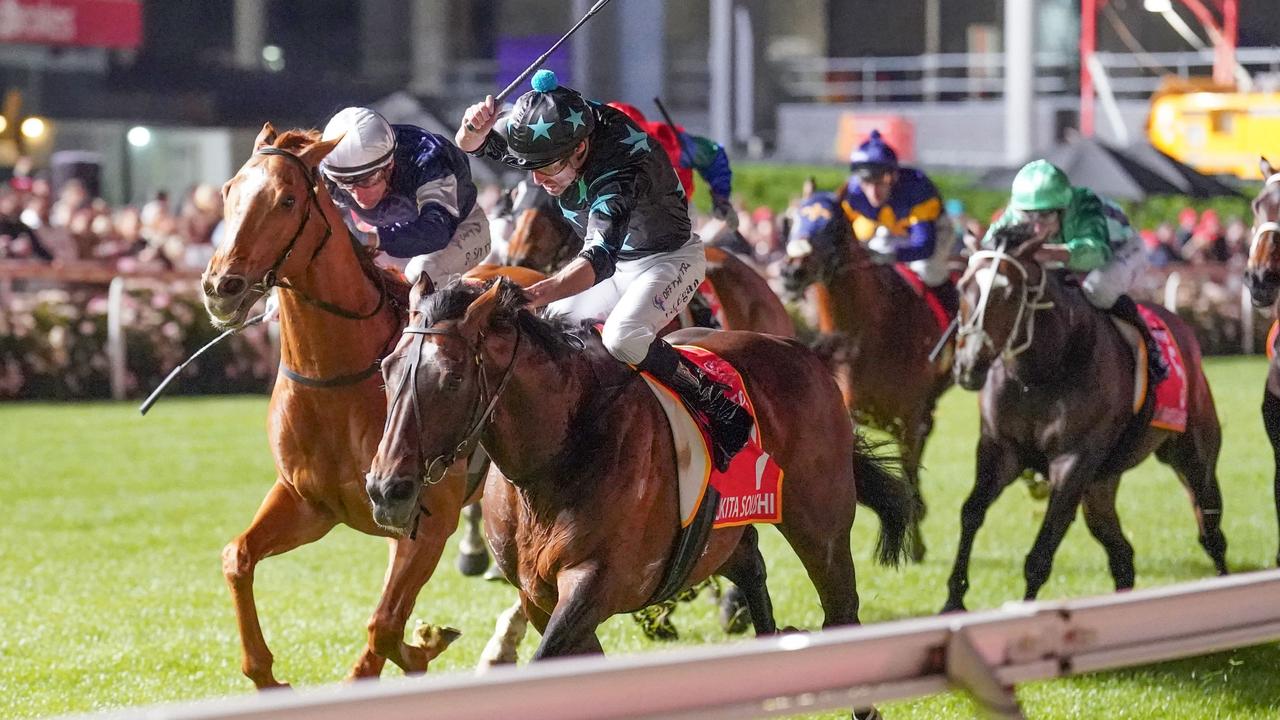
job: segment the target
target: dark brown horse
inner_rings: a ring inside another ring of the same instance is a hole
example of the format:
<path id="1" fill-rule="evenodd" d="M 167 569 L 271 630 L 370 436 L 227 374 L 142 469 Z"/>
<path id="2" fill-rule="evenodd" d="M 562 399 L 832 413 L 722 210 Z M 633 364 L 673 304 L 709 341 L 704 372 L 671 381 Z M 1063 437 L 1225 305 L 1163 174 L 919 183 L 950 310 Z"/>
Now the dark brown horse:
<path id="1" fill-rule="evenodd" d="M 1260 168 L 1266 183 L 1252 203 L 1253 215 L 1252 240 L 1246 275 L 1246 283 L 1250 289 L 1254 305 L 1260 308 L 1272 308 L 1273 321 L 1278 316 L 1275 309 L 1277 297 L 1280 293 L 1280 176 L 1267 159 L 1261 158 Z M 1267 349 L 1270 359 L 1262 407 L 1265 428 L 1272 447 L 1275 460 L 1274 493 L 1277 517 L 1280 523 L 1280 358 L 1280 354 L 1272 347 Z M 1280 551 L 1275 560 L 1280 566 Z"/>
<path id="2" fill-rule="evenodd" d="M 933 417 L 938 399 L 952 384 L 948 351 L 932 362 L 929 356 L 943 332 L 927 303 L 894 267 L 873 264 L 865 247 L 854 240 L 852 228 L 840 207 L 837 193 L 813 193 L 802 200 L 788 245 L 788 262 L 783 272 L 787 291 L 798 295 L 809 287 L 817 308 L 822 352 L 830 357 L 846 406 L 860 424 L 867 424 L 888 431 L 898 444 L 907 476 L 918 494 L 920 461 L 933 426 Z M 923 559 L 925 548 L 918 524 L 913 527 L 914 560 Z"/>
<path id="3" fill-rule="evenodd" d="M 404 629 L 420 590 L 434 570 L 467 498 L 465 472 L 451 470 L 445 480 L 419 492 L 412 501 L 431 510 L 410 538 L 388 533 L 374 522 L 362 480 L 384 427 L 386 403 L 378 372 L 379 361 L 396 341 L 404 324 L 407 289 L 403 282 L 374 267 L 366 252 L 355 243 L 315 169 L 336 142 L 320 142 L 315 131 L 293 131 L 278 135 L 268 123 L 256 140 L 254 155 L 224 187 L 226 237 L 204 272 L 203 285 L 207 310 L 217 325 L 231 327 L 242 324 L 254 303 L 274 286 L 280 287 L 281 375 L 274 387 L 268 413 L 268 432 L 278 476 L 248 528 L 223 550 L 223 570 L 232 594 L 242 642 L 244 672 L 260 688 L 279 686 L 254 602 L 253 583 L 257 562 L 317 540 L 340 522 L 367 534 L 390 537 L 391 557 L 380 602 L 369 621 L 367 646 L 351 670 L 351 677 L 377 676 L 388 658 L 408 672 L 423 672 L 457 633 L 423 630 L 412 645 L 404 642 Z"/>
<path id="4" fill-rule="evenodd" d="M 1122 473 L 1154 452 L 1158 460 L 1172 467 L 1189 493 L 1200 531 L 1199 540 L 1219 574 L 1226 574 L 1226 540 L 1220 528 L 1222 501 L 1215 470 L 1222 438 L 1212 396 L 1201 366 L 1201 353 L 1194 334 L 1177 316 L 1153 306 L 1174 336 L 1186 367 L 1188 416 L 1184 433 L 1151 427 L 1148 412 L 1134 414 L 1134 353 L 1109 316 L 1091 306 L 1079 288 L 1070 285 L 1063 273 L 1046 271 L 1034 258 L 1042 242 L 1025 241 L 1025 230 L 1016 227 L 1000 234 L 997 249 L 975 252 L 962 282 L 961 322 L 955 360 L 956 381 L 968 390 L 980 390 L 981 430 L 977 448 L 975 484 L 961 511 L 961 534 L 944 610 L 963 610 L 973 541 L 987 511 L 1003 489 L 1028 468 L 1046 475 L 1051 488 L 1043 523 L 1025 563 L 1025 599 L 1033 599 L 1050 574 L 1052 559 L 1082 503 L 1087 527 L 1105 549 L 1117 591 L 1134 586 L 1133 548 L 1123 534 L 1114 502 Z"/>
<path id="5" fill-rule="evenodd" d="M 705 252 L 707 263 L 706 278 L 720 300 L 726 330 L 747 330 L 789 337 L 795 337 L 794 325 L 785 308 L 760 274 L 732 253 L 720 247 L 707 245 Z M 545 273 L 554 272 L 574 257 L 581 248 L 581 241 L 561 215 L 553 198 L 542 190 L 535 188 L 518 194 L 513 206 L 514 228 L 508 243 L 507 264 L 535 269 Z"/>
<path id="6" fill-rule="evenodd" d="M 394 532 L 405 532 L 418 522 L 417 488 L 479 439 L 502 474 L 491 473 L 486 489 L 485 527 L 500 568 L 520 590 L 521 606 L 543 636 L 536 658 L 601 652 L 595 628 L 609 616 L 645 607 L 662 580 L 679 528 L 675 480 L 675 452 L 665 414 L 637 373 L 608 357 L 593 334 L 542 319 L 525 310 L 525 296 L 505 279 L 484 288 L 460 280 L 430 296 L 383 367 L 388 395 L 389 421 L 366 485 L 378 520 Z M 826 626 L 857 622 L 858 605 L 849 537 L 856 502 L 863 501 L 882 518 L 880 561 L 893 562 L 898 557 L 913 507 L 909 488 L 863 452 L 828 371 L 819 358 L 795 341 L 753 333 L 695 331 L 682 337 L 720 354 L 740 369 L 759 416 L 766 449 L 786 472 L 780 530 L 796 551 L 817 588 Z M 714 529 L 687 582 L 691 584 L 719 572 L 744 588 L 757 632 L 773 632 L 774 624 L 754 528 Z M 432 407 L 432 422 L 424 423 L 419 407 Z"/>

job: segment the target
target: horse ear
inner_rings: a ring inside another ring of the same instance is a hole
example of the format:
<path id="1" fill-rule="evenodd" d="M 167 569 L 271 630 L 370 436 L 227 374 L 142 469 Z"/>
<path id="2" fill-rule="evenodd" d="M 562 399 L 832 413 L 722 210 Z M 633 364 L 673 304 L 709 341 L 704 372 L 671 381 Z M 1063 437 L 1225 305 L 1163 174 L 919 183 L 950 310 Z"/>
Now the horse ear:
<path id="1" fill-rule="evenodd" d="M 1039 238 L 1025 241 L 1018 245 L 1010 255 L 1020 260 L 1031 258 L 1046 243 L 1047 238 Z"/>
<path id="2" fill-rule="evenodd" d="M 499 280 L 492 283 L 490 287 L 474 301 L 468 307 L 461 323 L 460 328 L 466 336 L 473 337 L 489 326 L 494 313 L 498 308 L 503 281 Z"/>
<path id="3" fill-rule="evenodd" d="M 423 298 L 429 296 L 432 290 L 432 283 L 427 273 L 419 269 L 417 277 L 410 290 L 409 301 L 409 308 L 412 310 L 417 310 Z"/>
<path id="4" fill-rule="evenodd" d="M 1276 172 L 1272 165 L 1264 156 L 1260 156 L 1260 169 L 1264 180 L 1271 178 Z"/>
<path id="5" fill-rule="evenodd" d="M 317 167 L 322 159 L 328 155 L 341 140 L 342 136 L 329 140 L 323 140 L 315 142 L 300 152 L 299 156 L 308 167 Z"/>
<path id="6" fill-rule="evenodd" d="M 278 135 L 273 125 L 268 120 L 265 124 L 255 140 L 254 144 L 255 150 L 271 144 L 274 142 Z"/>

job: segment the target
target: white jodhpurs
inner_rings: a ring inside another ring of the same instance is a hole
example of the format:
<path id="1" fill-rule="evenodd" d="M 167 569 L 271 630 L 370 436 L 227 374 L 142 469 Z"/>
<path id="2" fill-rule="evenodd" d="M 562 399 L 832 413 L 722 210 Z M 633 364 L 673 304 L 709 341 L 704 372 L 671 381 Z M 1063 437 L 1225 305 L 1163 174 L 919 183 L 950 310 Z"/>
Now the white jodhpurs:
<path id="1" fill-rule="evenodd" d="M 1113 306 L 1120 296 L 1128 292 L 1147 263 L 1140 239 L 1135 233 L 1128 241 L 1117 247 L 1111 260 L 1101 267 L 1089 272 L 1082 283 L 1082 290 L 1091 304 L 1100 309 L 1108 310 Z"/>
<path id="2" fill-rule="evenodd" d="M 548 308 L 550 312 L 564 315 L 574 320 L 605 319 L 602 335 L 603 344 L 613 357 L 634 366 L 643 360 L 658 332 L 683 310 L 705 278 L 705 257 L 703 245 L 696 235 L 688 243 L 674 251 L 618 262 L 614 274 L 586 291 L 550 304 Z"/>
<path id="3" fill-rule="evenodd" d="M 467 217 L 460 223 L 451 240 L 445 247 L 430 253 L 414 257 L 405 268 L 405 275 L 410 284 L 415 284 L 424 271 L 436 288 L 447 282 L 451 276 L 462 274 L 475 267 L 489 254 L 491 242 L 488 218 L 478 204 Z"/>

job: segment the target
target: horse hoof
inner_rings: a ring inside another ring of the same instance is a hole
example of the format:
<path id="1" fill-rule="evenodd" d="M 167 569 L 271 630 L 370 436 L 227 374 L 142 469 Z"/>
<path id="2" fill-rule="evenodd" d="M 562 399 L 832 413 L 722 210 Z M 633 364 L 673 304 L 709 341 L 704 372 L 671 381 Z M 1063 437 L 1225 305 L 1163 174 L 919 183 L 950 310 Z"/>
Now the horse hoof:
<path id="1" fill-rule="evenodd" d="M 745 632 L 750 625 L 752 620 L 750 612 L 742 595 L 742 591 L 735 586 L 729 588 L 722 594 L 719 604 L 719 618 L 722 629 L 726 634 L 740 634 Z"/>
<path id="2" fill-rule="evenodd" d="M 962 602 L 947 602 L 938 614 L 948 614 L 967 611 L 967 609 Z"/>
<path id="3" fill-rule="evenodd" d="M 1052 487 L 1050 483 L 1044 475 L 1037 472 L 1030 476 L 1024 475 L 1023 479 L 1027 486 L 1029 496 L 1033 499 L 1039 501 L 1043 501 L 1047 500 L 1051 493 Z"/>
<path id="4" fill-rule="evenodd" d="M 856 720 L 882 720 L 882 717 L 875 707 L 869 707 L 871 708 L 856 709 L 853 713 L 852 717 Z"/>
<path id="5" fill-rule="evenodd" d="M 426 650 L 432 659 L 442 653 L 456 640 L 461 636 L 461 631 L 451 627 L 433 625 L 423 623 L 414 628 L 412 645 Z"/>
<path id="6" fill-rule="evenodd" d="M 490 565 L 489 553 L 483 552 L 470 554 L 460 554 L 457 559 L 457 566 L 462 575 L 472 577 L 480 575 L 486 571 Z"/>
<path id="7" fill-rule="evenodd" d="M 492 564 L 484 573 L 482 579 L 488 581 L 507 583 L 509 582 L 499 567 L 495 564 Z"/>

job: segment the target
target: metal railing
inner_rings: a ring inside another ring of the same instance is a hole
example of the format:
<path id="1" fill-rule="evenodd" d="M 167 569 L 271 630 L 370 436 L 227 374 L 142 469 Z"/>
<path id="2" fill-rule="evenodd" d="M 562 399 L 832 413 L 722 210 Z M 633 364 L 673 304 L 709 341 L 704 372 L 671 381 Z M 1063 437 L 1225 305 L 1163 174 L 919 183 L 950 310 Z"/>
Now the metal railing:
<path id="1" fill-rule="evenodd" d="M 849 102 L 868 103 L 946 101 L 973 99 L 997 99 L 1003 96 L 1004 60 L 1003 53 L 945 53 L 910 56 L 847 58 L 796 58 L 778 61 L 772 66 L 790 102 Z M 1158 88 L 1165 74 L 1185 78 L 1210 75 L 1214 59 L 1211 50 L 1142 54 L 1102 52 L 1096 54 L 1106 69 L 1117 98 L 1146 99 Z M 1078 93 L 1079 59 L 1073 55 L 1041 53 L 1036 58 L 1036 93 L 1049 95 Z M 1280 48 L 1239 48 L 1236 60 L 1251 74 L 1280 74 Z"/>
<path id="2" fill-rule="evenodd" d="M 961 689 L 969 691 L 988 715 L 1000 718 L 1022 718 L 1013 687 L 1019 683 L 1147 664 L 1280 640 L 1280 569 L 1083 599 L 1008 604 L 998 610 L 913 619 L 806 634 L 794 634 L 730 644 L 612 658 L 566 659 L 517 668 L 499 668 L 479 677 L 459 674 L 325 687 L 321 689 L 128 710 L 94 716 L 98 718 L 146 717 L 154 720 L 273 719 L 345 720 L 356 717 L 435 717 L 459 720 L 518 717 L 554 717 L 562 720 L 624 718 L 731 718 L 776 716 L 869 705 Z"/>

